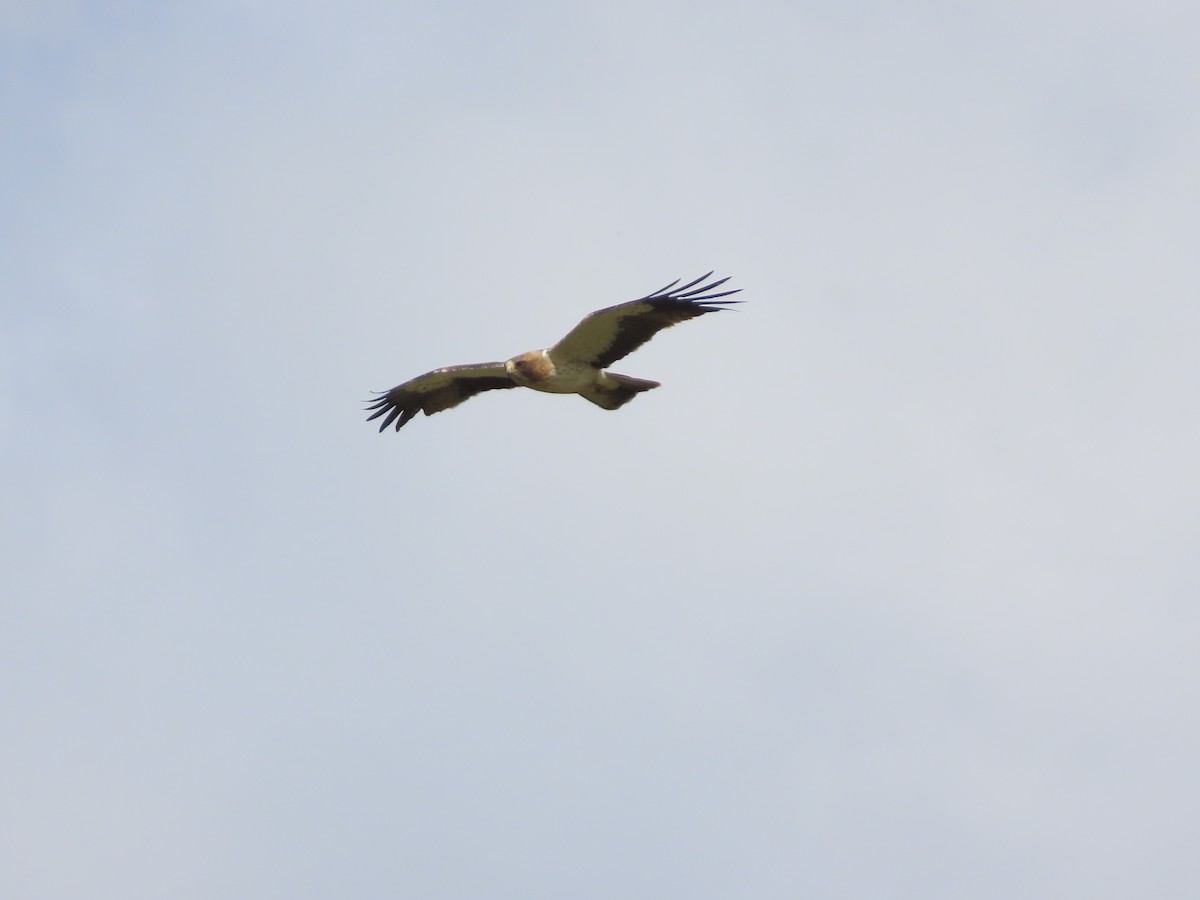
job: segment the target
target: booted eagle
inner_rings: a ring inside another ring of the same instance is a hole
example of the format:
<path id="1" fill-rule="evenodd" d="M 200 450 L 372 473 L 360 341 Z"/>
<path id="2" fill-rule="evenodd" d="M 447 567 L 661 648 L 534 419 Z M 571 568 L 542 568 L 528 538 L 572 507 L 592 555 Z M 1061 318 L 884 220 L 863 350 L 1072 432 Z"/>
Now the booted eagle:
<path id="1" fill-rule="evenodd" d="M 552 393 L 577 394 L 606 410 L 616 410 L 642 392 L 661 386 L 658 382 L 607 372 L 606 367 L 637 349 L 662 329 L 742 301 L 717 299 L 737 293 L 740 289 L 711 293 L 730 279 L 726 278 L 702 285 L 713 272 L 677 288 L 679 279 L 645 297 L 590 313 L 564 337 L 548 349 L 525 352 L 506 361 L 444 367 L 419 376 L 380 394 L 367 409 L 375 411 L 367 421 L 383 416 L 380 433 L 394 422 L 397 431 L 420 411 L 427 416 L 456 406 L 483 391 L 521 387 Z"/>

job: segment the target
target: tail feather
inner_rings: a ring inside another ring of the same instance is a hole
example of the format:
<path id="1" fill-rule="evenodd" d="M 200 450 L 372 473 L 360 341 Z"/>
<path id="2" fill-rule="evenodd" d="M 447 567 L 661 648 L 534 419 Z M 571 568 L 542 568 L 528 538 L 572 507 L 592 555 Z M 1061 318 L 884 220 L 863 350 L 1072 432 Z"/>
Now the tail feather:
<path id="1" fill-rule="evenodd" d="M 605 373 L 601 383 L 590 387 L 580 394 L 586 399 L 607 410 L 615 410 L 632 400 L 639 393 L 659 387 L 659 382 L 611 373 Z"/>

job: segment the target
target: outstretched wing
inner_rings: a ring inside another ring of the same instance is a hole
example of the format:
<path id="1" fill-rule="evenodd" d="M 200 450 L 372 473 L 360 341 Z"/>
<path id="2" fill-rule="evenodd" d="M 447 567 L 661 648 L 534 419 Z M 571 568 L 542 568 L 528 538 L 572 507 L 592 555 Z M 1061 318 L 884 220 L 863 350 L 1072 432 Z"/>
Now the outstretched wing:
<path id="1" fill-rule="evenodd" d="M 440 368 L 419 376 L 380 394 L 366 409 L 375 410 L 367 421 L 386 415 L 379 431 L 384 431 L 395 419 L 397 431 L 420 411 L 428 415 L 454 407 L 479 393 L 490 390 L 512 388 L 518 385 L 508 377 L 503 361 Z"/>
<path id="2" fill-rule="evenodd" d="M 603 368 L 624 357 L 648 341 L 660 330 L 686 320 L 724 309 L 730 304 L 743 302 L 717 299 L 737 293 L 740 289 L 711 293 L 730 279 L 724 278 L 704 285 L 712 272 L 676 289 L 678 280 L 642 298 L 591 313 L 548 351 L 553 362 L 576 361 Z"/>

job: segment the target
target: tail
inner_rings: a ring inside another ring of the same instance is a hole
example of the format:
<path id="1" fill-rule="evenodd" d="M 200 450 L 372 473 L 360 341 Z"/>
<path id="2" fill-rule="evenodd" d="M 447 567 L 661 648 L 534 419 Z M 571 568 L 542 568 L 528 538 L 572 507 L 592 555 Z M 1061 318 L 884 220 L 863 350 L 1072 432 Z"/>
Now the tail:
<path id="1" fill-rule="evenodd" d="M 579 393 L 587 400 L 607 410 L 616 410 L 633 399 L 637 394 L 660 386 L 659 382 L 606 372 L 600 379 L 600 383 L 589 387 Z"/>

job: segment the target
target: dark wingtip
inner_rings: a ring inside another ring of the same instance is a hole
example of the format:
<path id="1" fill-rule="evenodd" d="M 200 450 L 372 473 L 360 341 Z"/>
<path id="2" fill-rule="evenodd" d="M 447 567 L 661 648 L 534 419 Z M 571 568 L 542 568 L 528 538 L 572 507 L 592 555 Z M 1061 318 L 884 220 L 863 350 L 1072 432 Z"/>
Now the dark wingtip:
<path id="1" fill-rule="evenodd" d="M 673 296 L 679 297 L 683 297 L 687 296 L 687 292 L 696 285 L 704 281 L 713 274 L 713 270 L 687 284 L 682 286 L 673 292 Z M 691 293 L 701 292 L 706 289 L 704 286 Z M 729 279 L 727 278 L 709 287 L 714 287 Z"/>
<path id="2" fill-rule="evenodd" d="M 648 299 L 662 294 L 668 291 L 678 284 L 681 279 L 677 279 L 672 282 L 657 290 L 647 295 L 644 299 Z"/>
<path id="3" fill-rule="evenodd" d="M 713 291 L 728 282 L 732 276 L 727 276 L 709 283 L 705 283 L 714 274 L 715 270 L 678 287 L 680 278 L 665 287 L 645 296 L 641 300 L 654 300 L 673 301 L 688 304 L 700 309 L 702 304 L 715 302 L 720 303 L 736 303 L 745 301 L 721 301 L 717 298 L 726 297 L 741 292 L 740 288 L 714 293 Z M 714 306 L 709 312 L 722 307 Z"/>
<path id="4" fill-rule="evenodd" d="M 683 298 L 715 289 L 731 279 L 729 276 L 708 284 L 702 284 L 698 287 L 692 287 L 704 279 L 699 279 L 675 292 L 673 296 Z"/>

